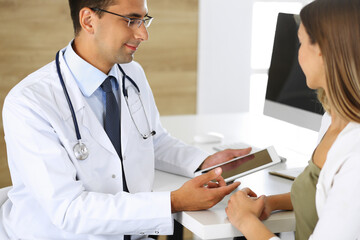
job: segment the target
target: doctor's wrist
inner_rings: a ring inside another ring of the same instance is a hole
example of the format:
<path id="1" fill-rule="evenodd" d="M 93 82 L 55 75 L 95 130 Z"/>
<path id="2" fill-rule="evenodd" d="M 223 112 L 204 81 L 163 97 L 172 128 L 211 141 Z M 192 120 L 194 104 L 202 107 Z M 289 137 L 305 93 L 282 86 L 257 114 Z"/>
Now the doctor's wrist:
<path id="1" fill-rule="evenodd" d="M 174 191 L 173 190 L 170 194 L 171 204 L 171 212 L 174 213 L 179 212 L 183 210 L 181 206 L 181 201 L 179 201 L 178 190 Z"/>

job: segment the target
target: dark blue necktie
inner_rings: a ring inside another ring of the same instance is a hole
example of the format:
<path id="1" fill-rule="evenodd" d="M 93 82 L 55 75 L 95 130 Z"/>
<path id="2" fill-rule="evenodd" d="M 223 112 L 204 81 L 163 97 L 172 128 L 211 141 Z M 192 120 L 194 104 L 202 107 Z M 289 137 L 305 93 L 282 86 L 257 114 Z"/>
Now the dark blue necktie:
<path id="1" fill-rule="evenodd" d="M 114 94 L 112 88 L 111 80 L 116 81 L 116 78 L 112 76 L 108 76 L 102 84 L 101 86 L 102 90 L 106 93 L 106 113 L 104 122 L 104 126 L 105 130 L 113 145 L 121 161 L 123 163 L 121 148 L 121 131 L 120 112 L 119 105 L 117 102 Z M 123 165 L 122 163 L 123 182 L 123 187 L 124 191 L 129 192 L 126 182 Z"/>
<path id="2" fill-rule="evenodd" d="M 106 104 L 104 126 L 105 130 L 113 145 L 117 153 L 120 157 L 121 159 L 121 139 L 120 114 L 119 105 L 116 100 L 114 93 L 113 93 L 111 81 L 112 79 L 116 81 L 115 77 L 111 76 L 110 76 L 105 79 L 101 86 L 102 90 L 106 93 Z"/>
<path id="3" fill-rule="evenodd" d="M 102 84 L 101 86 L 102 90 L 106 93 L 106 113 L 104 122 L 104 126 L 105 130 L 113 145 L 117 153 L 120 158 L 122 164 L 123 188 L 125 192 L 129 192 L 126 181 L 122 159 L 121 146 L 121 131 L 120 112 L 119 105 L 116 100 L 114 93 L 113 93 L 111 80 L 116 81 L 116 78 L 112 76 L 108 76 Z M 124 235 L 124 240 L 129 240 L 132 238 L 128 235 Z"/>

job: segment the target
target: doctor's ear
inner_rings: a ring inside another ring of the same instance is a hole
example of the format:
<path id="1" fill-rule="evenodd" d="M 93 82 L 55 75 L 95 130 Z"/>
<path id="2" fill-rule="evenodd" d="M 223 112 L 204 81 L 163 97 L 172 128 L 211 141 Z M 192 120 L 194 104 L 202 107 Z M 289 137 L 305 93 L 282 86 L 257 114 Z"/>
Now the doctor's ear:
<path id="1" fill-rule="evenodd" d="M 90 34 L 94 33 L 94 25 L 96 18 L 96 13 L 89 8 L 85 7 L 81 9 L 79 13 L 79 19 L 82 30 Z"/>

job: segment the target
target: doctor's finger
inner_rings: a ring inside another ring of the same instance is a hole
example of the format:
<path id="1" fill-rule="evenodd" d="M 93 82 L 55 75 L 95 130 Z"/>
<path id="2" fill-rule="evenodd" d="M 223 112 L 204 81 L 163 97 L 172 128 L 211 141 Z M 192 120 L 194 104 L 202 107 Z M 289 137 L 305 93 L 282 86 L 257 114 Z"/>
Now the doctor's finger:
<path id="1" fill-rule="evenodd" d="M 220 168 L 215 168 L 215 169 L 210 171 L 210 172 L 203 174 L 193 179 L 193 181 L 196 185 L 201 186 L 205 185 L 206 184 L 212 180 L 216 179 L 221 175 L 222 171 L 222 169 Z"/>
<path id="2" fill-rule="evenodd" d="M 219 186 L 226 186 L 227 185 L 223 177 L 221 175 L 217 177 L 216 180 L 218 182 Z"/>
<path id="3" fill-rule="evenodd" d="M 212 187 L 222 187 L 227 185 L 223 177 L 221 176 L 220 176 L 215 179 L 214 180 L 216 181 L 212 181 L 207 184 L 209 186 L 210 183 Z M 216 186 L 213 184 L 214 182 L 216 185 Z"/>
<path id="4" fill-rule="evenodd" d="M 215 188 L 219 187 L 219 184 L 216 182 L 209 182 L 207 185 L 208 188 Z"/>
<path id="5" fill-rule="evenodd" d="M 214 191 L 218 191 L 219 194 L 223 197 L 229 194 L 237 188 L 240 184 L 240 182 L 235 182 L 226 186 L 220 187 L 216 189 L 214 189 Z"/>

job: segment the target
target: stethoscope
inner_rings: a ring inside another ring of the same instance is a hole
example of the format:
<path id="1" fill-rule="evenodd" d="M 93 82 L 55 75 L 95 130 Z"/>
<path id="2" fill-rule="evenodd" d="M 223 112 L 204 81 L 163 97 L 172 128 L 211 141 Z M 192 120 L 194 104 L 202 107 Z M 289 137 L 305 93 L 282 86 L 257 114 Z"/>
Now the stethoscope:
<path id="1" fill-rule="evenodd" d="M 59 55 L 60 51 L 58 51 L 56 55 L 56 63 L 57 73 L 63 89 L 72 117 L 75 129 L 77 140 L 78 142 L 74 145 L 73 150 L 76 159 L 81 160 L 85 160 L 89 155 L 89 151 L 86 145 L 82 141 L 80 132 L 75 112 L 64 81 L 61 72 L 59 59 Z M 132 120 L 137 130 L 143 139 L 147 139 L 152 136 L 156 135 L 156 131 L 150 129 L 150 124 L 142 101 L 140 95 L 140 90 L 136 83 L 127 75 L 126 75 L 124 71 L 118 63 L 117 66 L 123 75 L 122 80 L 122 89 L 124 97 L 126 101 L 127 106 L 129 109 L 128 96 L 128 91 L 125 86 L 125 80 L 128 79 L 136 90 L 139 99 L 146 119 L 149 134 L 143 134 L 140 130 L 135 121 L 131 112 L 129 111 Z"/>

